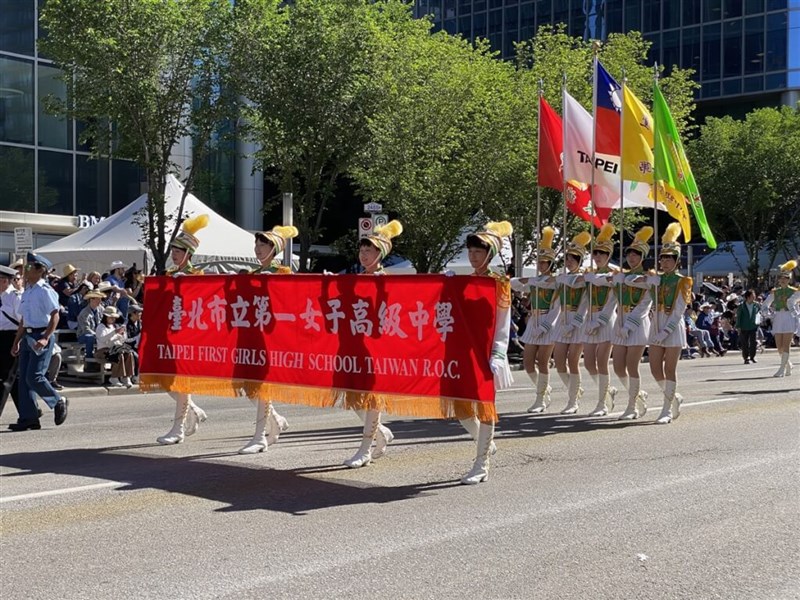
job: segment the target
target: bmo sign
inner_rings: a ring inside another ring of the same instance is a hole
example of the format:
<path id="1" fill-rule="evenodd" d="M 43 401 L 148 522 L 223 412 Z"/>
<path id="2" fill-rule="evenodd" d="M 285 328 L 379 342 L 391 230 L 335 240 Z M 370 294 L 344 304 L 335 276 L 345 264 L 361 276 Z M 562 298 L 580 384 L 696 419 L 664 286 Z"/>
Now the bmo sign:
<path id="1" fill-rule="evenodd" d="M 94 225 L 105 219 L 105 217 L 99 217 L 92 215 L 76 215 L 77 223 L 77 227 L 80 229 L 85 229 Z"/>

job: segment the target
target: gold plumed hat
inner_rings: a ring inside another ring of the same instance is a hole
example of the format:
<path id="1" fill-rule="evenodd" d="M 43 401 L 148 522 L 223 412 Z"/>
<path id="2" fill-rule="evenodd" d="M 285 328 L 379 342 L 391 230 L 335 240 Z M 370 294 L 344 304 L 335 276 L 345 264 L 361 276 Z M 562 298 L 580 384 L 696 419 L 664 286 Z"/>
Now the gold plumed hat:
<path id="1" fill-rule="evenodd" d="M 612 223 L 607 223 L 602 226 L 595 239 L 594 249 L 606 253 L 610 255 L 613 251 L 614 245 L 613 237 L 617 231 Z"/>
<path id="2" fill-rule="evenodd" d="M 679 223 L 674 222 L 669 224 L 662 236 L 662 246 L 660 250 L 660 255 L 680 257 L 681 255 L 681 245 L 676 241 L 681 232 L 681 227 Z"/>
<path id="3" fill-rule="evenodd" d="M 484 230 L 472 234 L 467 238 L 477 238 L 482 242 L 489 245 L 489 258 L 491 259 L 499 253 L 503 245 L 503 239 L 511 236 L 513 232 L 513 228 L 510 222 L 506 221 L 489 222 L 485 225 Z"/>
<path id="4" fill-rule="evenodd" d="M 779 266 L 779 270 L 778 277 L 785 277 L 791 279 L 793 271 L 797 268 L 798 262 L 794 260 L 790 260 L 785 263 Z"/>
<path id="5" fill-rule="evenodd" d="M 654 231 L 652 227 L 648 226 L 644 226 L 638 230 L 634 237 L 634 241 L 629 245 L 626 251 L 633 250 L 641 254 L 643 258 L 649 254 L 650 248 L 649 241 L 653 235 Z"/>
<path id="6" fill-rule="evenodd" d="M 380 252 L 381 259 L 385 258 L 392 250 L 392 244 L 391 240 L 399 235 L 403 232 L 403 228 L 401 222 L 397 220 L 393 220 L 385 225 L 374 228 L 373 233 L 363 238 L 371 242 Z"/>
<path id="7" fill-rule="evenodd" d="M 209 224 L 209 218 L 207 214 L 201 214 L 186 220 L 182 223 L 181 230 L 177 235 L 171 245 L 184 249 L 192 255 L 197 249 L 200 242 L 195 233 Z"/>
<path id="8" fill-rule="evenodd" d="M 284 249 L 286 245 L 286 240 L 296 237 L 299 233 L 298 229 L 293 226 L 274 226 L 271 231 L 259 232 L 255 234 L 256 239 L 261 239 L 261 240 L 272 244 L 275 249 L 275 255 L 280 254 Z"/>
<path id="9" fill-rule="evenodd" d="M 556 254 L 552 247 L 555 231 L 552 227 L 547 226 L 542 229 L 538 247 L 537 260 L 544 260 L 552 262 L 555 262 Z"/>
<path id="10" fill-rule="evenodd" d="M 587 246 L 591 240 L 591 234 L 587 231 L 583 231 L 576 235 L 567 245 L 566 253 L 576 256 L 580 259 L 584 258 L 587 252 Z"/>

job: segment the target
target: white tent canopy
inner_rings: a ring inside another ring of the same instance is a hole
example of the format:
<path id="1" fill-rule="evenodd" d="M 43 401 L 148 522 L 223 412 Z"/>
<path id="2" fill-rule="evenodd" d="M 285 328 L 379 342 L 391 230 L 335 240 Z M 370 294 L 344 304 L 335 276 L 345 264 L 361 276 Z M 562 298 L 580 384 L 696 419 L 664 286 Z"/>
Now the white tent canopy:
<path id="1" fill-rule="evenodd" d="M 735 241 L 722 244 L 713 252 L 705 256 L 693 265 L 693 270 L 698 276 L 725 276 L 729 273 L 739 276 L 746 273 L 749 262 L 748 255 L 743 241 Z M 758 253 L 759 270 L 763 272 L 769 264 L 770 258 L 770 250 L 763 248 Z M 795 257 L 780 249 L 772 266 L 772 270 L 776 270 L 779 265 Z"/>
<path id="2" fill-rule="evenodd" d="M 144 194 L 123 209 L 96 224 L 50 244 L 37 248 L 36 252 L 45 256 L 57 267 L 69 263 L 84 271 L 108 271 L 111 261 L 122 260 L 127 266 L 136 263 L 139 268 L 152 266 L 153 260 L 141 239 L 142 231 L 138 224 L 146 215 L 147 194 Z M 192 262 L 197 265 L 213 265 L 218 271 L 234 271 L 242 267 L 255 264 L 253 235 L 247 231 L 230 222 L 207 206 L 192 194 L 187 194 L 184 206 L 184 217 L 205 214 L 209 215 L 209 226 L 198 233 L 200 244 Z M 169 174 L 165 189 L 165 212 L 169 223 L 174 223 L 185 187 L 173 176 Z"/>

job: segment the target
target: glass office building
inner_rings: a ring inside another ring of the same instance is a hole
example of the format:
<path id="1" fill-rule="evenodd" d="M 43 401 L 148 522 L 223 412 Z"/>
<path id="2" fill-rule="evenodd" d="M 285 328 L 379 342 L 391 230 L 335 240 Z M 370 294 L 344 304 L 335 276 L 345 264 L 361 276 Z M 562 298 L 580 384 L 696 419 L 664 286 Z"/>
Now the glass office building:
<path id="1" fill-rule="evenodd" d="M 759 106 L 794 104 L 800 100 L 800 0 L 449 0 L 416 0 L 416 16 L 431 15 L 435 29 L 460 34 L 469 39 L 484 37 L 506 58 L 514 57 L 514 42 L 530 39 L 540 25 L 565 23 L 570 34 L 588 39 L 605 39 L 609 33 L 637 30 L 653 43 L 650 59 L 670 67 L 675 65 L 696 70 L 695 78 L 702 86 L 697 92 L 698 108 L 706 114 L 738 114 Z"/>
<path id="2" fill-rule="evenodd" d="M 0 0 L 0 263 L 14 250 L 13 229 L 17 226 L 31 226 L 34 231 L 34 246 L 42 245 L 117 211 L 141 195 L 146 188 L 144 175 L 133 162 L 124 160 L 90 159 L 89 149 L 78 142 L 81 131 L 81 123 L 52 116 L 45 111 L 45 99 L 49 96 L 65 98 L 65 86 L 58 78 L 59 72 L 47 58 L 39 53 L 35 40 L 43 34 L 38 25 L 38 14 L 45 0 Z M 221 214 L 249 229 L 260 229 L 262 225 L 263 179 L 252 174 L 252 161 L 234 158 L 233 147 L 209 155 L 193 192 Z M 191 154 L 191 140 L 183 140 L 172 157 L 179 164 L 185 164 Z M 240 156 L 253 150 L 248 144 L 237 142 L 235 150 Z"/>

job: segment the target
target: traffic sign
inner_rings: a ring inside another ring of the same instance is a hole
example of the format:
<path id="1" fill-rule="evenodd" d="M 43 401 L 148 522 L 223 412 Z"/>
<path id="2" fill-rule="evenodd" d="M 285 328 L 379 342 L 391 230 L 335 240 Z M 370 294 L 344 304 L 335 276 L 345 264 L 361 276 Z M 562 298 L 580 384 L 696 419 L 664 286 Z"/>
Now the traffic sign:
<path id="1" fill-rule="evenodd" d="M 382 226 L 388 223 L 388 214 L 374 214 L 372 216 L 374 227 Z"/>
<path id="2" fill-rule="evenodd" d="M 32 227 L 18 227 L 14 229 L 15 249 L 15 254 L 18 255 L 33 249 Z"/>
<path id="3" fill-rule="evenodd" d="M 358 229 L 359 235 L 359 239 L 363 238 L 373 233 L 373 220 L 370 218 L 359 218 L 359 224 Z"/>
<path id="4" fill-rule="evenodd" d="M 368 213 L 379 213 L 382 209 L 382 205 L 378 203 L 374 202 L 370 202 L 364 205 L 364 211 Z"/>

